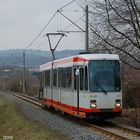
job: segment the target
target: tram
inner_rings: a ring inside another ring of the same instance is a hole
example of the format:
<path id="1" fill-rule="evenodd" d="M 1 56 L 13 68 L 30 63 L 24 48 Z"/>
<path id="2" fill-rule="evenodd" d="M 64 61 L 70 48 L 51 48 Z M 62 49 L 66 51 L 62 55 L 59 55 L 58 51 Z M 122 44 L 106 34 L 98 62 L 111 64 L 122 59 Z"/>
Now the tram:
<path id="1" fill-rule="evenodd" d="M 108 118 L 112 118 L 120 115 L 122 111 L 122 97 L 121 80 L 121 76 L 120 63 L 119 56 L 115 54 L 79 54 L 74 56 L 73 56 L 52 61 L 47 63 L 40 66 L 40 73 L 39 82 L 40 84 L 39 95 L 43 106 L 52 107 L 63 112 L 70 114 L 77 117 L 90 119 L 99 118 L 107 119 Z"/>

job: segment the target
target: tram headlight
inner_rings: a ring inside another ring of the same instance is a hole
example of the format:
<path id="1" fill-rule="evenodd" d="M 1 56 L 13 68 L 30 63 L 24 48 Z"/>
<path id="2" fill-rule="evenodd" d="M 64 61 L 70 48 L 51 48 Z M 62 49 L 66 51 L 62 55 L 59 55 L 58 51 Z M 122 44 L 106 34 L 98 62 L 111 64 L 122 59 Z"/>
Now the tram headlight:
<path id="1" fill-rule="evenodd" d="M 91 100 L 90 103 L 90 108 L 96 108 L 97 107 L 96 102 L 96 100 Z"/>
<path id="2" fill-rule="evenodd" d="M 90 104 L 91 109 L 92 108 L 96 108 L 96 104 Z"/>
<path id="3" fill-rule="evenodd" d="M 117 108 L 121 108 L 121 100 L 116 100 L 115 108 L 116 107 Z"/>
<path id="4" fill-rule="evenodd" d="M 116 105 L 116 108 L 120 108 L 121 106 L 121 104 L 120 103 L 116 103 L 115 107 Z"/>

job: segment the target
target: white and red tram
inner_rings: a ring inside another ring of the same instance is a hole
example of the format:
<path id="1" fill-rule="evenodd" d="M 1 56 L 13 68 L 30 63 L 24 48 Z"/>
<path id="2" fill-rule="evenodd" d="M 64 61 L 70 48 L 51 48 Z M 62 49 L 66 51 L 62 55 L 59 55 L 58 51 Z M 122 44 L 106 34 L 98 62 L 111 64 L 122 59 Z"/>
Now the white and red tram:
<path id="1" fill-rule="evenodd" d="M 39 93 L 41 100 L 43 106 L 53 107 L 57 109 L 70 114 L 78 117 L 91 119 L 94 118 L 111 118 L 120 115 L 122 111 L 122 100 L 121 79 L 120 64 L 118 55 L 112 54 L 80 54 L 75 56 L 74 56 L 56 60 L 50 62 L 40 66 L 40 88 Z"/>

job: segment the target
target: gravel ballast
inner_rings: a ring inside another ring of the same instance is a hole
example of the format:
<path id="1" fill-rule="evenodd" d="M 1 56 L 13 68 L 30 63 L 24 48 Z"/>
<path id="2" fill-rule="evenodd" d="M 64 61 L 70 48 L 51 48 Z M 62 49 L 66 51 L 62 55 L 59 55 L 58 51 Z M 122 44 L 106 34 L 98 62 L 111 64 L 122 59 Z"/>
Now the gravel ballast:
<path id="1" fill-rule="evenodd" d="M 8 94 L 4 92 L 0 92 L 0 96 L 5 98 L 8 102 L 13 102 L 17 104 L 21 109 L 21 110 L 25 115 L 25 117 L 34 121 L 38 121 L 39 122 L 43 125 L 47 126 L 49 129 L 57 131 L 60 131 L 60 133 L 67 135 L 69 139 L 78 140 L 105 140 L 105 138 L 104 137 L 99 135 L 99 134 L 94 133 L 93 131 L 89 130 L 83 126 L 79 123 L 78 122 L 76 123 L 68 119 L 67 118 L 67 117 L 62 116 L 56 113 L 51 112 L 46 110 L 40 109 L 42 108 L 37 107 L 34 105 L 23 100 L 17 98 L 12 95 Z"/>

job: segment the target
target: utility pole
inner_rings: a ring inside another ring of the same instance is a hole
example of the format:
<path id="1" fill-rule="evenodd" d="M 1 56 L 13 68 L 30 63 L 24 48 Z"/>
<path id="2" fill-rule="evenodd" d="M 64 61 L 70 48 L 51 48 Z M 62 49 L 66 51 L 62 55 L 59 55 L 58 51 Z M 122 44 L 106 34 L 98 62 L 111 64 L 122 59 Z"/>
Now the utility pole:
<path id="1" fill-rule="evenodd" d="M 22 83 L 23 89 L 23 94 L 25 94 L 25 50 L 23 53 L 23 79 Z"/>
<path id="2" fill-rule="evenodd" d="M 89 49 L 89 30 L 88 23 L 89 25 L 88 21 L 89 23 L 88 14 L 88 5 L 86 5 L 85 14 L 86 12 L 85 16 L 86 14 L 86 18 L 85 21 L 86 19 L 85 30 L 85 51 L 88 51 Z"/>
<path id="3" fill-rule="evenodd" d="M 3 90 L 5 90 L 5 63 L 3 63 Z"/>

